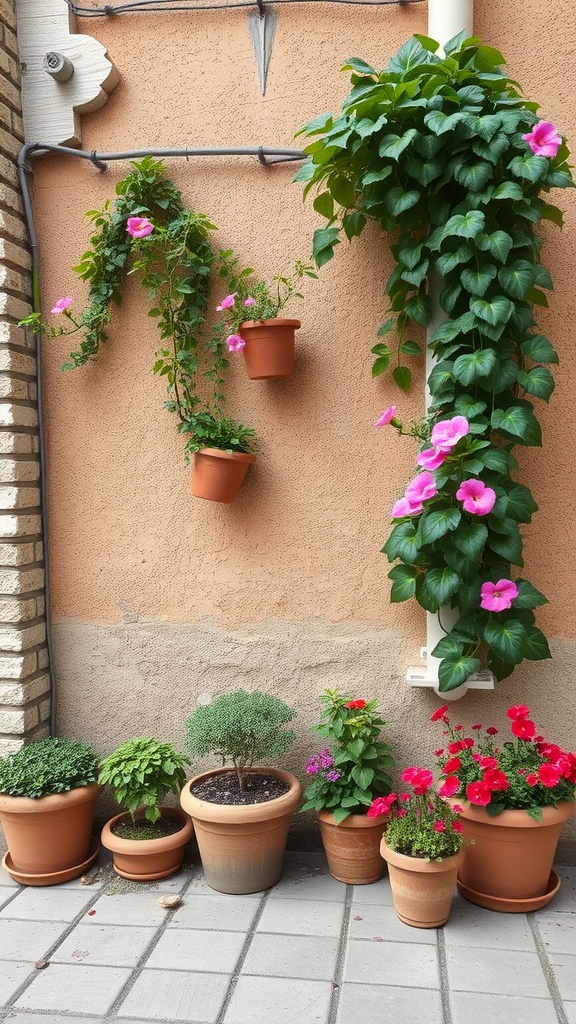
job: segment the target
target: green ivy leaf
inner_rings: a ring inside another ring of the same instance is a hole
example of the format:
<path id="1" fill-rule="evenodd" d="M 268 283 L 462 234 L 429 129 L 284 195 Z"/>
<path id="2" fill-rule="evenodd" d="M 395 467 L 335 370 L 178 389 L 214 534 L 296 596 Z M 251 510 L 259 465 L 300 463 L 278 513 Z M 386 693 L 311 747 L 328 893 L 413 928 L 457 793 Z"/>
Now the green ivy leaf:
<path id="1" fill-rule="evenodd" d="M 445 275 L 449 273 L 457 266 L 468 261 L 471 257 L 473 253 L 472 246 L 465 244 L 452 252 L 445 253 L 438 257 L 436 264 L 438 271 L 441 275 Z"/>
<path id="2" fill-rule="evenodd" d="M 534 335 L 522 342 L 520 346 L 523 355 L 535 362 L 558 364 L 559 361 L 557 353 L 548 339 L 541 335 Z"/>
<path id="3" fill-rule="evenodd" d="M 391 165 L 386 165 L 377 170 L 368 172 L 362 179 L 362 185 L 367 186 L 382 181 L 389 177 L 393 169 Z"/>
<path id="4" fill-rule="evenodd" d="M 465 416 L 468 420 L 472 420 L 481 415 L 486 410 L 486 403 L 478 400 L 473 396 L 468 394 L 458 395 L 455 401 L 455 410 L 457 414 Z"/>
<path id="5" fill-rule="evenodd" d="M 389 561 L 393 561 L 397 558 L 401 559 L 405 562 L 411 564 L 417 560 L 419 552 L 419 545 L 416 538 L 417 525 L 412 521 L 398 523 L 392 530 L 389 537 L 381 551 L 387 555 Z"/>
<path id="6" fill-rule="evenodd" d="M 449 532 L 455 530 L 461 519 L 462 514 L 460 510 L 455 508 L 450 508 L 432 511 L 425 511 L 421 517 L 418 528 L 419 541 L 424 544 L 432 543 L 444 536 Z"/>
<path id="7" fill-rule="evenodd" d="M 497 680 L 503 680 L 511 675 L 515 668 L 515 664 L 506 661 L 499 656 L 496 652 L 489 648 L 487 660 L 488 666 L 493 673 Z"/>
<path id="8" fill-rule="evenodd" d="M 469 559 L 476 561 L 480 559 L 488 537 L 488 529 L 485 524 L 477 522 L 465 522 L 460 524 L 452 536 L 452 540 L 456 548 Z"/>
<path id="9" fill-rule="evenodd" d="M 533 265 L 529 262 L 525 260 L 519 260 L 509 265 L 502 267 L 498 273 L 498 280 L 509 296 L 518 299 L 523 299 L 533 286 L 535 279 L 535 270 Z"/>
<path id="10" fill-rule="evenodd" d="M 483 234 L 478 237 L 476 241 L 477 247 L 483 251 L 489 251 L 493 257 L 503 263 L 507 260 L 510 251 L 513 245 L 513 239 L 509 234 L 501 230 L 497 230 L 491 234 Z"/>
<path id="11" fill-rule="evenodd" d="M 409 599 L 414 596 L 417 571 L 415 567 L 401 564 L 393 567 L 393 569 L 388 573 L 388 577 L 393 580 L 390 596 L 391 603 L 398 603 Z"/>
<path id="12" fill-rule="evenodd" d="M 412 340 L 408 339 L 400 345 L 400 353 L 411 356 L 418 356 L 422 354 L 422 350 L 419 344 Z"/>
<path id="13" fill-rule="evenodd" d="M 473 239 L 483 230 L 485 222 L 485 216 L 481 211 L 472 210 L 465 214 L 457 214 L 450 217 L 443 230 L 442 235 L 443 238 L 454 236 Z"/>
<path id="14" fill-rule="evenodd" d="M 523 609 L 532 609 L 542 605 L 548 603 L 548 599 L 528 581 L 523 579 L 518 579 L 516 582 L 519 592 L 517 597 L 513 602 L 513 607 Z"/>
<path id="15" fill-rule="evenodd" d="M 484 264 L 475 269 L 466 268 L 461 275 L 461 280 L 463 285 L 469 293 L 481 297 L 484 295 L 487 289 L 498 273 L 496 267 L 491 264 Z"/>
<path id="16" fill-rule="evenodd" d="M 389 353 L 378 357 L 374 362 L 372 366 L 371 373 L 372 377 L 375 378 L 384 374 L 388 369 L 391 356 Z"/>
<path id="17" fill-rule="evenodd" d="M 473 353 L 460 356 L 454 361 L 454 378 L 466 387 L 480 378 L 486 377 L 492 370 L 497 360 L 497 357 L 494 349 L 489 348 L 485 349 L 478 349 Z"/>
<path id="18" fill-rule="evenodd" d="M 549 370 L 541 366 L 536 366 L 527 372 L 523 371 L 519 371 L 517 375 L 518 382 L 524 389 L 528 393 L 544 400 L 548 401 L 555 388 L 555 382 Z"/>
<path id="19" fill-rule="evenodd" d="M 412 378 L 412 373 L 409 368 L 402 366 L 397 366 L 392 372 L 392 377 L 397 386 L 403 391 L 406 392 L 409 390 Z"/>
<path id="20" fill-rule="evenodd" d="M 457 169 L 454 176 L 457 182 L 469 190 L 475 192 L 480 192 L 492 177 L 493 173 L 493 166 L 489 163 L 482 160 L 472 164 L 464 165 Z"/>
<path id="21" fill-rule="evenodd" d="M 527 629 L 527 643 L 524 652 L 524 656 L 530 660 L 544 660 L 551 657 L 551 654 L 547 640 L 540 630 L 537 627 L 533 626 Z"/>
<path id="22" fill-rule="evenodd" d="M 321 215 L 325 217 L 330 221 L 334 215 L 334 202 L 333 198 L 329 192 L 323 192 L 314 199 L 313 204 L 313 208 Z"/>
<path id="23" fill-rule="evenodd" d="M 410 144 L 417 133 L 415 128 L 411 128 L 401 136 L 394 134 L 386 135 L 381 139 L 378 152 L 380 157 L 384 158 L 388 157 L 392 159 L 397 160 L 402 153 Z"/>
<path id="24" fill-rule="evenodd" d="M 335 244 L 339 244 L 339 228 L 322 228 L 315 230 L 313 237 L 313 257 L 318 267 L 322 267 L 333 257 Z"/>
<path id="25" fill-rule="evenodd" d="M 486 641 L 505 662 L 516 665 L 520 663 L 525 656 L 524 652 L 528 645 L 528 636 L 523 624 L 512 619 L 503 622 L 492 621 L 487 624 L 484 631 L 484 637 Z"/>
<path id="26" fill-rule="evenodd" d="M 524 198 L 522 190 L 519 184 L 511 181 L 507 181 L 500 184 L 493 192 L 491 198 L 494 200 L 505 200 L 510 199 L 516 201 L 522 200 Z"/>
<path id="27" fill-rule="evenodd" d="M 427 327 L 430 321 L 432 314 L 432 306 L 431 301 L 427 295 L 422 294 L 413 297 L 405 303 L 404 309 L 405 315 L 422 327 Z"/>
<path id="28" fill-rule="evenodd" d="M 461 582 L 460 578 L 455 572 L 448 568 L 437 568 L 427 571 L 423 577 L 423 587 L 437 607 L 444 605 L 448 600 L 458 589 Z"/>
<path id="29" fill-rule="evenodd" d="M 503 296 L 497 296 L 490 300 L 490 301 L 478 298 L 471 301 L 470 306 L 471 310 L 482 320 L 492 325 L 496 325 L 505 324 L 509 319 L 514 309 L 514 306 L 510 299 Z"/>
<path id="30" fill-rule="evenodd" d="M 346 237 L 350 240 L 354 237 L 359 236 L 362 232 L 366 224 L 366 218 L 364 214 L 357 212 L 348 213 L 343 217 L 342 224 Z"/>
<path id="31" fill-rule="evenodd" d="M 347 70 L 352 70 L 364 75 L 377 76 L 377 71 L 368 64 L 368 63 L 357 57 L 347 58 L 341 69 L 342 71 Z"/>
<path id="32" fill-rule="evenodd" d="M 530 409 L 518 405 L 514 405 L 505 410 L 497 409 L 492 413 L 491 426 L 495 429 L 514 438 L 518 438 L 520 443 L 531 446 L 541 446 L 542 441 L 540 425 Z"/>
<path id="33" fill-rule="evenodd" d="M 440 663 L 438 675 L 439 675 L 439 684 L 438 689 L 439 693 L 451 691 L 464 683 L 470 675 L 479 670 L 481 664 L 479 659 L 471 657 L 460 657 L 458 658 L 446 658 Z"/>
<path id="34" fill-rule="evenodd" d="M 545 178 L 549 166 L 547 158 L 528 153 L 524 155 L 514 157 L 507 166 L 510 171 L 517 177 L 520 177 L 534 183 L 541 179 Z"/>
<path id="35" fill-rule="evenodd" d="M 538 510 L 538 506 L 529 489 L 524 485 L 516 483 L 507 491 L 506 498 L 506 514 L 519 522 L 527 523 L 531 522 L 532 514 Z"/>
<path id="36" fill-rule="evenodd" d="M 390 212 L 396 217 L 400 214 L 413 207 L 421 198 L 420 193 L 415 190 L 410 190 L 406 192 L 400 187 L 396 187 L 391 189 L 386 193 L 385 202 Z"/>

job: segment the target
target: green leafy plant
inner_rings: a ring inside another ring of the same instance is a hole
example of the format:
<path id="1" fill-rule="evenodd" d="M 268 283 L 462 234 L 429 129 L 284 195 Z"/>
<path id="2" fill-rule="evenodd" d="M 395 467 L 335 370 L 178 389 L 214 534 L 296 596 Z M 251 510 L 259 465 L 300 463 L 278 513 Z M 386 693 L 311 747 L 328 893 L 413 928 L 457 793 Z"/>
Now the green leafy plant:
<path id="1" fill-rule="evenodd" d="M 239 336 L 241 322 L 248 320 L 263 321 L 278 317 L 293 298 L 303 298 L 303 294 L 298 290 L 303 277 L 318 278 L 312 267 L 305 265 L 298 259 L 291 275 L 280 274 L 273 277 L 271 285 L 264 281 L 254 280 L 255 271 L 251 268 L 239 269 L 239 262 L 232 250 L 220 250 L 219 255 L 219 275 L 226 280 L 227 295 L 216 309 L 226 315 L 225 321 L 216 325 L 215 330 L 221 335 L 226 332 L 229 336 L 228 343 L 230 352 L 238 350 L 230 340 Z"/>
<path id="2" fill-rule="evenodd" d="M 16 752 L 0 759 L 0 793 L 8 796 L 25 797 L 36 799 L 52 794 L 65 793 L 76 788 L 90 785 L 98 780 L 98 755 L 89 745 L 73 739 L 49 737 L 26 745 Z"/>
<path id="3" fill-rule="evenodd" d="M 380 737 L 384 723 L 379 714 L 376 700 L 353 699 L 329 689 L 318 698 L 323 707 L 320 723 L 313 728 L 327 743 L 326 747 L 308 759 L 305 772 L 313 779 L 304 791 L 305 802 L 300 810 L 325 810 L 332 813 L 337 825 L 351 814 L 364 814 L 376 796 L 390 793 L 391 777 L 386 769 L 395 766 L 389 747 Z"/>
<path id="4" fill-rule="evenodd" d="M 152 823 L 161 817 L 160 804 L 168 793 L 179 794 L 186 780 L 186 767 L 190 762 L 187 756 L 179 752 L 169 743 L 146 737 L 138 737 L 124 743 L 101 762 L 98 779 L 101 784 L 109 784 L 113 791 L 116 802 L 130 813 L 134 822 L 137 809 L 143 808 L 144 817 Z"/>
<path id="5" fill-rule="evenodd" d="M 434 312 L 440 320 L 428 343 L 436 361 L 428 380 L 432 402 L 427 420 L 408 431 L 420 440 L 419 472 L 392 513 L 397 521 L 383 549 L 392 563 L 392 602 L 414 597 L 431 614 L 448 604 L 459 611 L 457 622 L 431 653 L 440 659 L 439 690 L 453 690 L 481 666 L 482 649 L 487 649 L 487 664 L 498 679 L 506 678 L 523 659 L 539 660 L 550 656 L 547 641 L 535 624 L 534 609 L 547 599 L 525 579 L 511 580 L 512 566 L 523 567 L 521 525 L 529 522 L 537 506 L 528 488 L 511 475 L 518 468 L 513 448 L 542 444 L 533 399 L 549 399 L 555 385 L 549 366 L 559 361 L 551 342 L 538 331 L 534 309 L 545 307 L 552 277 L 540 261 L 542 241 L 537 228 L 543 219 L 562 225 L 561 211 L 545 199 L 551 189 L 573 187 L 567 148 L 554 125 L 537 119 L 538 104 L 525 100 L 517 83 L 504 73 L 502 53 L 462 34 L 445 44 L 445 56 L 438 55 L 438 43 L 422 35 L 409 39 L 381 73 L 356 57 L 345 63 L 353 84 L 340 116 L 322 115 L 301 130 L 314 140 L 305 148 L 310 157 L 295 178 L 319 190 L 313 206 L 329 223 L 314 235 L 314 254 L 319 267 L 331 259 L 342 233 L 349 239 L 360 234 L 370 219 L 394 234 L 394 268 L 386 283 L 390 314 L 379 329 L 372 375 L 379 376 L 393 365 L 392 378 L 405 391 L 412 378 L 404 357 L 419 355 L 422 348 L 410 331 L 429 326 Z M 485 600 L 483 588 L 488 585 L 508 595 L 504 603 Z M 402 427 L 394 405 L 377 422 Z M 435 279 L 440 309 L 434 310 L 429 287 Z"/>
<path id="6" fill-rule="evenodd" d="M 457 807 L 451 806 L 432 788 L 434 780 L 433 773 L 427 769 L 409 767 L 402 772 L 401 777 L 412 789 L 412 793 L 391 794 L 387 797 L 376 799 L 367 813 L 370 818 L 385 813 L 389 815 L 385 830 L 385 840 L 388 847 L 406 856 L 423 858 L 427 861 L 439 861 L 458 853 L 463 844 L 463 827 L 460 821 Z"/>
<path id="7" fill-rule="evenodd" d="M 199 706 L 186 721 L 186 747 L 193 756 L 203 756 L 211 752 L 220 757 L 223 765 L 228 761 L 232 762 L 238 781 L 240 791 L 244 791 L 245 773 L 258 761 L 275 759 L 290 747 L 295 738 L 294 730 L 285 727 L 295 718 L 296 712 L 275 696 L 256 691 L 250 692 L 239 690 L 217 697 L 211 704 Z"/>

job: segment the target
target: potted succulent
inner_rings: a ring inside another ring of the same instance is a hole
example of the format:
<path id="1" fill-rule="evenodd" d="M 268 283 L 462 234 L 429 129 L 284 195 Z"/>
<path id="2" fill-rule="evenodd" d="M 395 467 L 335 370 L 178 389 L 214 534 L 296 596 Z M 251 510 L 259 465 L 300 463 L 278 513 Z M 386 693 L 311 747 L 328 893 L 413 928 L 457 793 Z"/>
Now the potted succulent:
<path id="1" fill-rule="evenodd" d="M 184 847 L 193 835 L 192 824 L 178 807 L 162 806 L 162 801 L 168 793 L 178 794 L 185 780 L 185 768 L 190 763 L 188 758 L 169 743 L 146 737 L 132 739 L 122 744 L 100 764 L 99 780 L 102 785 L 110 784 L 116 800 L 126 810 L 108 821 L 103 828 L 101 838 L 102 844 L 113 852 L 113 867 L 118 875 L 136 881 L 150 881 L 170 876 L 181 867 L 184 856 Z"/>
<path id="2" fill-rule="evenodd" d="M 463 859 L 463 826 L 459 819 L 457 806 L 451 806 L 433 789 L 434 775 L 427 769 L 409 767 L 402 772 L 401 779 L 411 787 L 412 793 L 391 794 L 387 797 L 376 799 L 368 812 L 369 816 L 389 815 L 381 845 L 382 856 L 387 862 L 395 909 L 400 920 L 414 927 L 429 928 L 442 926 L 448 919 L 455 890 L 458 869 Z"/>
<path id="3" fill-rule="evenodd" d="M 7 872 L 17 881 L 28 885 L 52 885 L 75 878 L 84 873 L 97 857 L 99 845 L 92 832 L 95 804 L 102 787 L 98 783 L 98 756 L 90 746 L 74 739 L 49 737 L 26 745 L 16 752 L 0 759 L 0 817 L 8 847 L 2 863 Z"/>
<path id="4" fill-rule="evenodd" d="M 238 261 L 230 250 L 220 252 L 220 276 L 226 279 L 228 293 L 216 308 L 226 316 L 226 320 L 216 328 L 227 332 L 226 344 L 230 352 L 242 352 L 248 376 L 251 380 L 260 379 L 285 379 L 293 373 L 295 342 L 295 332 L 301 325 L 299 320 L 285 318 L 280 316 L 288 302 L 294 297 L 303 298 L 302 294 L 297 289 L 303 277 L 317 278 L 311 266 L 306 266 L 300 261 L 295 262 L 292 275 L 279 274 L 274 276 L 272 286 L 263 281 L 253 281 L 254 271 L 250 268 L 238 269 Z"/>
<path id="5" fill-rule="evenodd" d="M 502 743 L 497 740 L 498 729 L 474 723 L 467 734 L 460 724 L 451 726 L 446 704 L 433 713 L 432 720 L 445 726 L 446 745 L 437 751 L 438 763 L 442 773 L 440 792 L 463 805 L 462 816 L 465 837 L 474 843 L 467 846 L 464 860 L 459 872 L 459 890 L 468 900 L 490 909 L 508 912 L 528 912 L 546 905 L 559 888 L 560 880 L 552 870 L 556 847 L 563 823 L 573 815 L 576 780 L 576 754 L 564 751 L 537 733 L 527 705 L 510 706 L 507 713 L 513 738 Z"/>
<path id="6" fill-rule="evenodd" d="M 305 801 L 301 809 L 316 811 L 330 872 L 337 880 L 351 884 L 366 884 L 379 880 L 385 865 L 379 851 L 381 834 L 387 815 L 369 818 L 366 813 L 374 798 L 390 793 L 392 781 L 387 769 L 395 765 L 388 746 L 380 737 L 384 723 L 380 716 L 375 700 L 354 699 L 329 689 L 318 698 L 323 707 L 320 723 L 313 728 L 327 742 L 323 750 L 307 759 L 306 772 L 311 780 L 304 792 Z"/>
<path id="7" fill-rule="evenodd" d="M 222 767 L 199 774 L 186 784 L 181 793 L 181 805 L 192 819 L 207 883 L 219 892 L 242 894 L 260 891 L 272 887 L 280 878 L 290 820 L 301 799 L 301 787 L 297 778 L 288 772 L 269 766 L 267 762 L 283 754 L 293 742 L 295 734 L 288 726 L 296 713 L 276 696 L 240 690 L 217 697 L 212 703 L 198 707 L 186 722 L 186 746 L 192 756 L 203 756 L 211 752 L 220 757 L 223 766 L 230 760 L 232 767 Z M 264 759 L 266 766 L 256 765 Z"/>

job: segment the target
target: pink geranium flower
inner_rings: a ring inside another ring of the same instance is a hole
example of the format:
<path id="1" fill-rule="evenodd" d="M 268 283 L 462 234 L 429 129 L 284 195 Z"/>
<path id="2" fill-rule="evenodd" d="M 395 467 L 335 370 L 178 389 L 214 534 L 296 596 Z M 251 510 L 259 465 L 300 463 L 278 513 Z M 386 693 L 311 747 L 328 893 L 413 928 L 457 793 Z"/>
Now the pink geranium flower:
<path id="1" fill-rule="evenodd" d="M 71 305 L 72 301 L 72 297 L 67 296 L 58 300 L 55 304 L 51 311 L 52 314 L 58 314 L 62 313 Z"/>
<path id="2" fill-rule="evenodd" d="M 392 423 L 392 421 L 396 415 L 397 407 L 396 405 L 391 405 L 383 412 L 374 425 L 376 427 L 381 427 Z"/>
<path id="3" fill-rule="evenodd" d="M 496 501 L 496 493 L 492 488 L 488 487 L 479 479 L 468 479 L 462 483 L 456 494 L 457 499 L 462 501 L 465 510 L 475 515 L 483 516 L 489 514 L 492 510 Z"/>
<path id="4" fill-rule="evenodd" d="M 528 706 L 524 704 L 518 704 L 510 707 L 507 711 L 507 716 L 511 719 L 519 719 L 526 718 L 530 713 Z"/>
<path id="5" fill-rule="evenodd" d="M 431 435 L 431 442 L 433 446 L 441 451 L 448 453 L 458 442 L 463 437 L 469 433 L 469 424 L 465 417 L 458 415 L 449 420 L 441 421 L 434 426 Z"/>
<path id="6" fill-rule="evenodd" d="M 480 606 L 485 610 L 497 612 L 509 609 L 512 605 L 512 601 L 518 596 L 519 591 L 517 586 L 513 581 L 506 579 L 501 579 L 496 583 L 486 582 L 481 585 L 481 599 Z"/>
<path id="7" fill-rule="evenodd" d="M 127 218 L 126 228 L 127 232 L 134 238 L 141 238 L 149 235 L 154 231 L 154 226 L 148 218 L 135 216 Z"/>
<path id="8" fill-rule="evenodd" d="M 476 781 L 467 785 L 466 790 L 467 799 L 473 804 L 477 806 L 486 806 L 490 803 L 492 792 L 488 785 L 482 781 Z"/>
<path id="9" fill-rule="evenodd" d="M 220 312 L 230 308 L 234 305 L 235 299 L 237 293 L 232 293 L 224 298 L 219 306 L 216 307 L 216 310 Z"/>
<path id="10" fill-rule="evenodd" d="M 253 296 L 249 296 L 244 300 L 243 305 L 245 307 L 250 307 L 256 304 L 256 300 Z"/>
<path id="11" fill-rule="evenodd" d="M 418 465 L 429 471 L 433 471 L 439 468 L 447 457 L 448 452 L 433 448 L 428 448 L 419 453 L 416 460 Z"/>
<path id="12" fill-rule="evenodd" d="M 437 832 L 442 834 L 445 830 L 445 822 L 441 820 L 440 820 L 433 822 L 433 829 Z"/>
<path id="13" fill-rule="evenodd" d="M 455 792 L 459 789 L 460 783 L 458 777 L 454 775 L 449 775 L 441 783 L 438 788 L 439 795 L 444 798 L 453 796 Z"/>
<path id="14" fill-rule="evenodd" d="M 405 496 L 412 504 L 421 503 L 434 497 L 437 493 L 437 485 L 431 473 L 427 472 L 423 472 L 418 474 L 406 489 Z"/>
<path id="15" fill-rule="evenodd" d="M 418 515 L 423 512 L 423 505 L 420 503 L 412 503 L 405 497 L 398 500 L 394 505 L 391 512 L 391 518 L 399 518 L 407 516 Z"/>
<path id="16" fill-rule="evenodd" d="M 243 350 L 245 346 L 246 342 L 240 335 L 236 334 L 231 334 L 226 340 L 226 344 L 229 352 L 239 352 Z"/>
<path id="17" fill-rule="evenodd" d="M 534 154 L 552 158 L 556 156 L 558 150 L 562 142 L 562 139 L 556 127 L 553 123 L 545 121 L 540 121 L 534 127 L 532 131 L 522 136 L 532 150 Z"/>
<path id="18" fill-rule="evenodd" d="M 536 730 L 534 722 L 529 719 L 517 719 L 511 722 L 511 731 L 515 737 L 525 740 L 530 740 L 535 736 Z"/>
<path id="19" fill-rule="evenodd" d="M 557 785 L 561 777 L 561 772 L 557 766 L 545 763 L 539 766 L 538 771 L 538 780 L 547 788 L 552 788 Z"/>
<path id="20" fill-rule="evenodd" d="M 396 793 L 392 793 L 385 797 L 377 797 L 372 802 L 366 813 L 367 817 L 374 818 L 382 814 L 389 813 L 391 807 L 396 799 Z"/>

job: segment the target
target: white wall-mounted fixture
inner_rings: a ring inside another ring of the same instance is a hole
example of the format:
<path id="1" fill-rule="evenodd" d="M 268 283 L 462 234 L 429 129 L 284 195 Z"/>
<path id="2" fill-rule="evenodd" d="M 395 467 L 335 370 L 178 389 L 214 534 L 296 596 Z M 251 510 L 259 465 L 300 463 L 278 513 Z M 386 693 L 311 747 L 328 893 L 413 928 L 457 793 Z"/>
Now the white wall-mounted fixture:
<path id="1" fill-rule="evenodd" d="M 49 51 L 44 56 L 42 63 L 42 67 L 45 73 L 49 75 L 58 82 L 62 83 L 68 81 L 74 73 L 74 65 L 70 59 L 56 51 Z"/>

